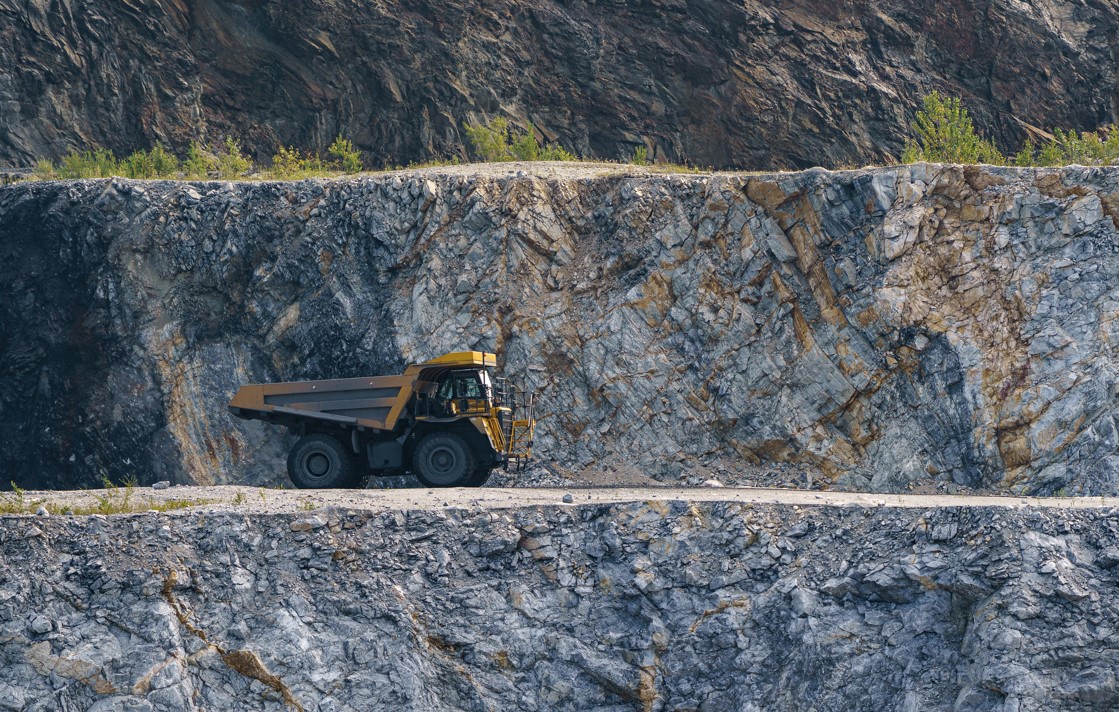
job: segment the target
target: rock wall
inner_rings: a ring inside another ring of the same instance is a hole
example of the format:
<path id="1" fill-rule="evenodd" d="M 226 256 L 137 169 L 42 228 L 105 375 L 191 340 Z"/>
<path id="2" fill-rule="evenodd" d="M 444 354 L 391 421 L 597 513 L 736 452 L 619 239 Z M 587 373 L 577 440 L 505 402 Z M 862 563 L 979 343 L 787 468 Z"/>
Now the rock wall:
<path id="1" fill-rule="evenodd" d="M 1114 510 L 804 508 L 716 503 L 653 502 L 609 506 L 545 507 L 500 511 L 325 511 L 249 516 L 232 511 L 80 518 L 0 517 L 0 701 L 14 710 L 424 710 L 961 710 L 991 712 L 1113 709 L 1119 702 L 1115 675 L 1119 541 Z"/>
<path id="2" fill-rule="evenodd" d="M 862 165 L 899 154 L 920 96 L 935 88 L 963 98 L 981 126 L 1005 148 L 1016 150 L 1030 127 L 1089 129 L 1119 120 L 1117 45 L 1119 10 L 1108 0 L 1047 0 L 835 2 L 824 0 L 643 0 L 639 2 L 413 0 L 357 3 L 327 0 L 288 3 L 239 0 L 137 0 L 133 2 L 0 0 L 0 165 L 29 166 L 37 159 L 97 145 L 125 153 L 162 141 L 182 153 L 191 139 L 216 140 L 231 134 L 265 162 L 281 143 L 323 150 L 339 132 L 350 136 L 375 167 L 463 154 L 463 123 L 504 115 L 521 124 L 532 120 L 546 136 L 587 157 L 627 159 L 643 144 L 653 157 L 705 166 L 772 169 Z"/>
<path id="3" fill-rule="evenodd" d="M 0 454 L 11 477 L 29 486 L 70 486 L 122 479 L 260 483 L 280 481 L 288 437 L 274 428 L 230 418 L 224 405 L 240 383 L 382 373 L 449 351 L 473 348 L 498 351 L 511 374 L 533 367 L 544 398 L 538 453 L 562 467 L 591 472 L 628 464 L 670 479 L 702 463 L 805 467 L 823 484 L 887 491 L 934 479 L 980 489 L 1038 493 L 1117 492 L 1116 378 L 1119 170 L 1109 169 L 1030 170 L 924 165 L 834 173 L 663 175 L 602 166 L 435 169 L 341 181 L 288 183 L 50 182 L 0 188 Z"/>

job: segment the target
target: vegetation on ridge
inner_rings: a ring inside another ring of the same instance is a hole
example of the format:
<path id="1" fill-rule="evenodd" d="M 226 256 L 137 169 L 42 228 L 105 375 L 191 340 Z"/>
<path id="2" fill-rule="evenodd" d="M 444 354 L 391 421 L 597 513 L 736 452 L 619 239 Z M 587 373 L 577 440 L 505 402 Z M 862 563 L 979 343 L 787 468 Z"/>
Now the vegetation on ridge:
<path id="1" fill-rule="evenodd" d="M 284 146 L 273 156 L 271 170 L 259 169 L 245 153 L 237 140 L 227 137 L 221 144 L 214 146 L 196 141 L 192 142 L 181 160 L 158 143 L 149 151 L 139 150 L 120 160 L 111 151 L 101 148 L 91 151 L 70 151 L 58 164 L 46 159 L 37 161 L 33 175 L 40 179 L 106 178 L 114 176 L 142 179 L 165 178 L 182 178 L 190 180 L 221 179 L 226 180 L 250 177 L 291 179 L 296 178 L 329 176 L 361 172 L 364 168 L 360 155 L 350 140 L 339 135 L 328 149 L 326 157 Z"/>
<path id="2" fill-rule="evenodd" d="M 1102 127 L 1099 131 L 1078 133 L 1055 128 L 1040 145 L 1029 138 L 1019 152 L 1008 159 L 988 140 L 977 134 L 967 110 L 959 98 L 943 96 L 935 91 L 923 98 L 923 109 L 917 112 L 912 128 L 915 138 L 909 140 L 901 157 L 902 163 L 927 162 L 974 164 L 1009 165 L 1023 167 L 1073 165 L 1119 165 L 1119 129 L 1113 126 Z"/>
<path id="3" fill-rule="evenodd" d="M 257 166 L 245 155 L 239 142 L 229 137 L 216 146 L 193 141 L 182 160 L 158 143 L 149 151 L 139 150 L 120 160 L 108 149 L 99 148 L 91 151 L 71 151 L 57 164 L 45 158 L 37 162 L 32 176 L 41 180 L 121 177 L 139 179 L 185 179 L 189 180 L 270 179 L 288 180 L 359 173 L 366 170 L 359 152 L 351 140 L 339 135 L 324 154 L 281 145 L 267 167 Z M 482 162 L 533 161 L 583 162 L 583 158 L 557 144 L 540 142 L 536 128 L 530 121 L 522 131 L 505 118 L 499 117 L 484 123 L 466 124 L 464 128 L 473 156 Z M 639 146 L 627 163 L 640 166 L 654 165 L 658 171 L 695 173 L 702 170 L 693 166 L 650 161 L 647 147 Z M 386 166 L 384 170 L 416 169 L 460 164 L 456 156 L 448 160 L 438 159 L 406 165 Z"/>
<path id="4" fill-rule="evenodd" d="M 353 174 L 366 170 L 359 152 L 351 140 L 339 135 L 323 154 L 281 145 L 266 168 L 258 166 L 244 153 L 239 141 L 228 137 L 216 146 L 194 141 L 181 159 L 158 143 L 149 150 L 139 150 L 119 160 L 109 149 L 71 151 L 56 164 L 46 158 L 37 162 L 33 176 L 40 179 L 102 178 L 116 176 L 141 179 L 180 178 L 191 180 L 222 179 L 278 179 L 285 180 Z M 1096 131 L 1080 132 L 1055 128 L 1049 133 L 1033 129 L 1034 136 L 1028 139 L 1018 152 L 1009 157 L 1002 154 L 993 142 L 979 133 L 961 99 L 933 92 L 926 96 L 911 125 L 912 138 L 907 139 L 900 163 L 926 162 L 1020 166 L 1119 165 L 1119 127 L 1105 126 Z M 471 155 L 480 162 L 532 161 L 589 161 L 555 143 L 541 143 L 538 129 L 529 121 L 522 130 L 502 116 L 483 123 L 466 123 L 464 128 Z M 650 161 L 647 147 L 639 145 L 626 163 L 673 172 L 701 172 L 696 167 Z M 458 156 L 448 160 L 438 159 L 406 167 L 417 168 L 458 164 Z"/>
<path id="5" fill-rule="evenodd" d="M 576 161 L 580 158 L 557 144 L 548 144 L 541 146 L 536 136 L 537 130 L 530 121 L 523 132 L 516 129 L 504 118 L 498 117 L 484 124 L 465 124 L 465 131 L 476 155 L 484 162 L 529 161 Z"/>

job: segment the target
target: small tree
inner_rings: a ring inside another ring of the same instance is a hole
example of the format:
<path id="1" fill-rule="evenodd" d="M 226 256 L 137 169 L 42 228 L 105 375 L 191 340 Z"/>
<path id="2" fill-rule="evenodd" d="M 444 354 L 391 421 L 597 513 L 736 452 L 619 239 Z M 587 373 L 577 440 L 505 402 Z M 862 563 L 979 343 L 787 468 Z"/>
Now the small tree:
<path id="1" fill-rule="evenodd" d="M 158 177 L 168 177 L 174 175 L 180 170 L 180 166 L 178 158 L 173 154 L 167 151 L 158 141 L 149 153 L 149 158 L 154 175 Z"/>
<path id="2" fill-rule="evenodd" d="M 935 91 L 924 98 L 923 109 L 917 112 L 912 128 L 917 139 L 908 141 L 901 159 L 906 163 L 921 161 L 970 164 L 977 163 L 1004 164 L 1006 160 L 992 143 L 976 134 L 970 116 L 957 97 L 944 97 Z"/>
<path id="3" fill-rule="evenodd" d="M 252 161 L 242 153 L 240 143 L 231 137 L 227 137 L 224 143 L 225 151 L 218 156 L 218 170 L 222 178 L 236 177 L 245 175 L 252 167 Z"/>
<path id="4" fill-rule="evenodd" d="M 541 147 L 537 139 L 534 125 L 529 121 L 525 132 L 511 137 L 510 149 L 515 160 L 524 161 L 533 161 L 540 160 L 541 156 Z"/>
<path id="5" fill-rule="evenodd" d="M 495 162 L 512 160 L 509 144 L 509 123 L 504 117 L 498 117 L 485 124 L 466 124 L 465 129 L 468 139 L 472 145 L 475 152 L 483 162 Z"/>
<path id="6" fill-rule="evenodd" d="M 208 151 L 205 145 L 197 141 L 192 141 L 188 148 L 187 154 L 182 166 L 187 178 L 192 180 L 205 179 L 209 177 L 209 173 L 217 168 L 216 158 Z"/>
<path id="7" fill-rule="evenodd" d="M 1020 150 L 1015 156 L 1013 160 L 1013 165 L 1020 167 L 1026 167 L 1033 166 L 1035 160 L 1036 146 L 1031 138 L 1027 138 L 1026 142 Z"/>
<path id="8" fill-rule="evenodd" d="M 576 155 L 556 144 L 548 144 L 543 146 L 539 143 L 534 125 L 530 121 L 523 132 L 515 130 L 505 118 L 498 117 L 483 125 L 467 124 L 464 128 L 475 153 L 483 162 L 524 161 L 574 161 L 579 159 Z"/>
<path id="9" fill-rule="evenodd" d="M 147 151 L 141 149 L 134 152 L 121 161 L 122 172 L 129 178 L 149 178 L 154 177 L 154 169 L 149 155 Z"/>
<path id="10" fill-rule="evenodd" d="M 360 157 L 360 153 L 356 150 L 352 142 L 339 134 L 335 140 L 328 149 L 328 154 L 334 157 L 337 161 L 342 171 L 348 173 L 356 173 L 361 172 L 364 168 Z"/>
<path id="11" fill-rule="evenodd" d="M 113 153 L 106 149 L 99 148 L 93 151 L 80 152 L 73 150 L 63 157 L 58 168 L 58 175 L 62 178 L 100 178 L 123 174 L 120 164 Z"/>
<path id="12" fill-rule="evenodd" d="M 301 173 L 305 170 L 305 162 L 298 150 L 293 147 L 286 147 L 282 145 L 278 148 L 277 152 L 272 158 L 272 171 L 275 176 L 281 178 L 288 178 L 293 177 Z"/>
<path id="13" fill-rule="evenodd" d="M 54 179 L 58 177 L 53 161 L 49 159 L 41 159 L 36 162 L 33 173 L 37 179 L 44 180 Z"/>

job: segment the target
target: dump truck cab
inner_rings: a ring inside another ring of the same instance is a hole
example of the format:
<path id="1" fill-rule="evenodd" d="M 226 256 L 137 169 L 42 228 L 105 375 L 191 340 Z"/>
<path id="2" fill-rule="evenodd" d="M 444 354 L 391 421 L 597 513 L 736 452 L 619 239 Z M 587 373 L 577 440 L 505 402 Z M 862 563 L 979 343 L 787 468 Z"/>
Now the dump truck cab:
<path id="1" fill-rule="evenodd" d="M 451 353 L 407 368 L 402 375 L 269 384 L 251 384 L 241 387 L 229 405 L 233 415 L 284 425 L 301 436 L 288 455 L 288 473 L 298 487 L 343 487 L 355 485 L 367 471 L 379 476 L 414 473 L 423 484 L 433 487 L 482 485 L 495 467 L 521 466 L 530 459 L 535 425 L 533 395 L 494 375 L 496 354 L 472 351 Z"/>

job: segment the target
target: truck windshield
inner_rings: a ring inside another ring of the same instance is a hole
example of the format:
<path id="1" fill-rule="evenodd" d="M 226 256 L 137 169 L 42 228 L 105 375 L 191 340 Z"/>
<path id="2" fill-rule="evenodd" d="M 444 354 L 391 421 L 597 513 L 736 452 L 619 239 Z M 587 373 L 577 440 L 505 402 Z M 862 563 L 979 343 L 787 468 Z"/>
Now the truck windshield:
<path id="1" fill-rule="evenodd" d="M 484 372 L 474 371 L 459 372 L 449 373 L 441 383 L 438 393 L 438 397 L 443 400 L 464 399 L 481 400 L 487 398 L 488 384 L 483 382 L 488 380 Z"/>

